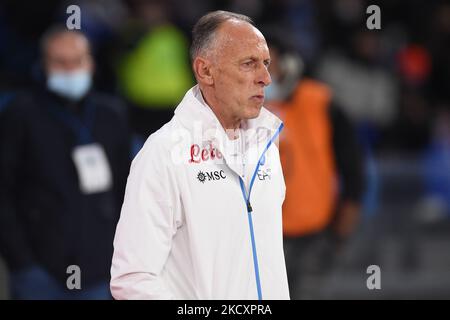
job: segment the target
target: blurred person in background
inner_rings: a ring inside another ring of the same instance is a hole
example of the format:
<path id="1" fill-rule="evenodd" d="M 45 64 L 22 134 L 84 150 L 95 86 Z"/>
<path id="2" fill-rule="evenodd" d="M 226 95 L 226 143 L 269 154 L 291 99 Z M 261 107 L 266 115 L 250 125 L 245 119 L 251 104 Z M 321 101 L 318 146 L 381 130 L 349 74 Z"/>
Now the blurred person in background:
<path id="1" fill-rule="evenodd" d="M 0 251 L 10 271 L 10 294 L 13 299 L 107 299 L 111 297 L 109 291 L 109 268 L 112 255 L 112 242 L 123 196 L 130 160 L 129 138 L 126 118 L 123 114 L 125 108 L 116 98 L 97 93 L 92 88 L 94 65 L 88 40 L 82 33 L 56 26 L 49 29 L 43 36 L 41 41 L 42 67 L 43 71 L 36 87 L 15 97 L 2 116 L 0 139 Z M 79 266 L 81 271 L 81 290 L 68 290 L 66 282 L 68 277 L 67 268 L 71 265 Z"/>
<path id="2" fill-rule="evenodd" d="M 380 128 L 386 128 L 391 124 L 398 112 L 398 103 L 399 99 L 398 84 L 392 72 L 379 61 L 381 53 L 381 36 L 377 33 L 356 27 L 350 32 L 348 46 L 342 49 L 336 47 L 327 51 L 320 60 L 314 74 L 318 79 L 326 83 L 333 89 L 335 101 L 341 106 L 351 120 L 356 124 L 368 123 Z"/>
<path id="3" fill-rule="evenodd" d="M 144 140 L 152 133 L 158 129 L 171 118 L 174 109 L 187 90 L 195 84 L 189 61 L 189 43 L 187 38 L 180 28 L 173 22 L 172 12 L 170 8 L 170 3 L 160 0 L 128 0 L 129 10 L 132 18 L 124 25 L 120 38 L 120 43 L 117 54 L 117 75 L 119 90 L 130 105 L 130 118 L 133 129 Z"/>
<path id="4" fill-rule="evenodd" d="M 303 74 L 304 69 L 302 58 L 280 40 L 283 38 L 268 36 L 268 42 L 272 61 L 270 67 L 272 82 L 266 89 L 267 106 L 284 121 L 285 130 L 280 137 L 280 153 L 287 190 L 283 210 L 283 225 L 286 260 L 290 290 L 292 299 L 312 298 L 315 291 L 319 289 L 319 284 L 315 283 L 308 289 L 305 283 L 309 276 L 321 274 L 332 267 L 333 257 L 343 243 L 354 231 L 359 219 L 362 193 L 364 188 L 363 169 L 363 159 L 352 124 L 345 114 L 334 102 L 332 91 L 327 85 Z"/>

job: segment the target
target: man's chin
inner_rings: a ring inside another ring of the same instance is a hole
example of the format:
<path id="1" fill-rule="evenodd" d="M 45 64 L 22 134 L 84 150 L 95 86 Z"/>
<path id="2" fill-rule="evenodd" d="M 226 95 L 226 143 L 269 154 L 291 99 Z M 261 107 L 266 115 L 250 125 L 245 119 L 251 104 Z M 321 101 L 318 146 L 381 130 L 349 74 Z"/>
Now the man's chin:
<path id="1" fill-rule="evenodd" d="M 262 106 L 260 106 L 260 107 L 252 109 L 250 113 L 249 111 L 246 118 L 249 119 L 253 119 L 257 118 L 260 114 Z"/>

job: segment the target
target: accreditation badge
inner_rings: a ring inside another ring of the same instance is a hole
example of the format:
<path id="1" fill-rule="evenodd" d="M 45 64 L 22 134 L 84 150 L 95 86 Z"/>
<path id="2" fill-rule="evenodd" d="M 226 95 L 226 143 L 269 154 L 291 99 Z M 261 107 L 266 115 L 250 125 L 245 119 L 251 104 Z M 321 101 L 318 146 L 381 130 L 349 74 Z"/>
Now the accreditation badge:
<path id="1" fill-rule="evenodd" d="M 88 194 L 103 192 L 109 190 L 112 186 L 112 175 L 109 163 L 103 147 L 97 143 L 90 144 L 75 147 L 72 152 L 72 157 L 78 174 L 80 189 L 83 193 Z"/>

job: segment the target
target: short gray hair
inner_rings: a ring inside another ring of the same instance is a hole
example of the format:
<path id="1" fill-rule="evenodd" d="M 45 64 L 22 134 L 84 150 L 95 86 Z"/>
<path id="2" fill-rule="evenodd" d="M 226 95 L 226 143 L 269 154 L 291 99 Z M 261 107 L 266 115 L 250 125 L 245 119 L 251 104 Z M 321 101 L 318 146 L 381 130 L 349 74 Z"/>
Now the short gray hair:
<path id="1" fill-rule="evenodd" d="M 192 43 L 190 49 L 190 56 L 192 61 L 205 49 L 211 44 L 214 34 L 220 25 L 225 22 L 229 20 L 236 20 L 246 22 L 254 26 L 254 24 L 251 18 L 245 15 L 235 13 L 226 11 L 218 10 L 209 13 L 201 17 L 195 25 L 192 31 Z"/>

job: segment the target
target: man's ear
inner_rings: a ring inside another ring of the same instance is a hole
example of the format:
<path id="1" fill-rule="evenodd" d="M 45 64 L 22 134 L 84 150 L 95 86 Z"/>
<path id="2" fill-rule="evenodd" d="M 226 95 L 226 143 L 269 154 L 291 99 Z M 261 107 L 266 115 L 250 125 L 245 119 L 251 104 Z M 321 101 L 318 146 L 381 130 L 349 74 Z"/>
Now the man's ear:
<path id="1" fill-rule="evenodd" d="M 196 78 L 199 83 L 206 85 L 213 85 L 214 81 L 211 72 L 211 62 L 207 59 L 200 57 L 196 57 L 193 63 L 193 67 Z"/>

